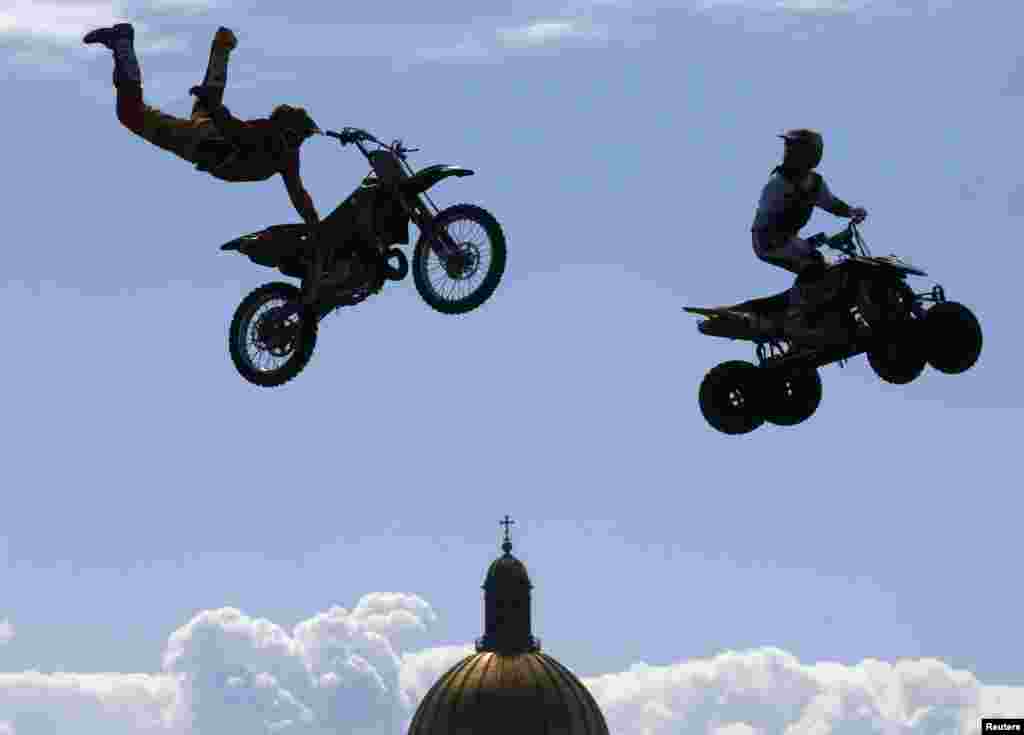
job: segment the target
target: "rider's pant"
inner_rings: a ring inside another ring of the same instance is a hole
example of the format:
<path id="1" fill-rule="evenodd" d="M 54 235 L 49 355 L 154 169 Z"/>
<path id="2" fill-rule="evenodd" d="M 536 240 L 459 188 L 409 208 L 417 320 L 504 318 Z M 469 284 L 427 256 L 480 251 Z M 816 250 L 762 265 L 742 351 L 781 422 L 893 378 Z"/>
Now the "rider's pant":
<path id="1" fill-rule="evenodd" d="M 141 84 L 123 81 L 117 88 L 117 118 L 124 126 L 147 141 L 190 162 L 195 164 L 195 155 L 200 143 L 209 138 L 218 137 L 218 133 L 205 107 L 199 101 L 194 104 L 190 119 L 181 119 L 165 113 L 144 103 Z"/>
<path id="2" fill-rule="evenodd" d="M 762 261 L 785 269 L 797 275 L 797 281 L 789 292 L 789 301 L 791 306 L 799 306 L 805 301 L 803 283 L 807 278 L 801 279 L 801 275 L 807 275 L 821 269 L 822 259 L 815 246 L 803 239 L 796 236 L 780 236 L 770 233 L 754 230 L 752 234 L 753 248 L 756 255 Z"/>

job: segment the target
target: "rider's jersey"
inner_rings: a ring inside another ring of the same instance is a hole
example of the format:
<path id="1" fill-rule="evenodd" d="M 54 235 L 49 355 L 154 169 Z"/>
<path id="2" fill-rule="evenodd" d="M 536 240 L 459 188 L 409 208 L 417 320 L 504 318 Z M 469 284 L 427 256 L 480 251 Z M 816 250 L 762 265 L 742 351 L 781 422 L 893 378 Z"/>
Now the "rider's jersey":
<path id="1" fill-rule="evenodd" d="M 843 203 L 832 194 L 821 175 L 811 172 L 797 182 L 793 182 L 776 169 L 769 181 L 763 189 L 753 223 L 752 230 L 785 237 L 795 236 L 809 221 L 815 206 L 838 215 L 843 213 Z"/>
<path id="2" fill-rule="evenodd" d="M 285 146 L 276 126 L 267 119 L 237 120 L 224 110 L 226 114 L 216 116 L 215 121 L 224 138 L 204 142 L 197 156 L 197 168 L 221 180 L 231 182 L 247 182 L 264 181 L 279 173 L 298 170 L 299 156 L 298 150 Z"/>

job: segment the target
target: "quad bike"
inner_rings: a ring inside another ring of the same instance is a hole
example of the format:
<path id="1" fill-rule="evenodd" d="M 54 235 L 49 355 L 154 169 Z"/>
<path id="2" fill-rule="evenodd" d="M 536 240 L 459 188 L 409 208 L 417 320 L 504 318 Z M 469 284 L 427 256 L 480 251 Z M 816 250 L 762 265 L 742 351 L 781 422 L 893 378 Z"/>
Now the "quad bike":
<path id="1" fill-rule="evenodd" d="M 818 333 L 810 340 L 787 321 L 788 292 L 719 308 L 684 307 L 684 311 L 706 317 L 697 324 L 702 334 L 754 342 L 758 365 L 743 361 L 725 361 L 708 372 L 699 389 L 699 405 L 706 420 L 714 429 L 727 434 L 746 434 L 766 422 L 790 427 L 808 419 L 817 409 L 823 393 L 818 367 L 865 353 L 870 366 L 883 381 L 903 385 L 919 377 L 927 363 L 942 373 L 959 374 L 974 366 L 982 349 L 982 332 L 976 316 L 964 305 L 946 299 L 944 289 L 938 285 L 923 293 L 915 293 L 906 282 L 907 275 L 926 276 L 925 272 L 894 255 L 881 257 L 872 256 L 853 222 L 831 238 L 820 232 L 808 241 L 833 248 L 843 256 L 826 267 L 823 277 L 815 285 L 812 312 L 818 316 Z"/>
<path id="2" fill-rule="evenodd" d="M 473 175 L 473 170 L 447 165 L 431 165 L 415 173 L 406 161 L 409 150 L 399 140 L 387 146 L 365 131 L 347 127 L 340 133 L 329 131 L 321 133 L 344 144 L 355 143 L 372 168 L 360 186 L 313 230 L 304 224 L 275 225 L 224 244 L 220 250 L 244 253 L 256 264 L 276 268 L 286 276 L 301 279 L 301 288 L 285 282 L 271 282 L 254 290 L 238 306 L 229 330 L 229 352 L 238 371 L 247 381 L 262 387 L 280 386 L 300 373 L 311 358 L 317 338 L 319 322 L 328 314 L 343 307 L 354 305 L 379 292 L 387 281 L 404 280 L 410 269 L 409 259 L 395 244 L 409 244 L 409 220 L 420 230 L 411 265 L 415 286 L 422 299 L 437 312 L 460 315 L 478 307 L 495 292 L 506 265 L 506 242 L 500 225 L 487 210 L 468 204 L 458 204 L 440 211 L 425 192 L 446 177 Z M 369 151 L 364 142 L 377 144 Z"/>

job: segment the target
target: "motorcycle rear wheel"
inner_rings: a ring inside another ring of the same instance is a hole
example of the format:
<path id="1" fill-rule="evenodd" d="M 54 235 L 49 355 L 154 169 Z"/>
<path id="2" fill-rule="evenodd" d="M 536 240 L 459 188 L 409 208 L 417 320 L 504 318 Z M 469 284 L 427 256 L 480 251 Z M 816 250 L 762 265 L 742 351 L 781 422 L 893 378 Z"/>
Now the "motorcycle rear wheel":
<path id="1" fill-rule="evenodd" d="M 432 309 L 445 314 L 460 314 L 469 312 L 483 304 L 496 290 L 506 267 L 507 247 L 502 228 L 494 217 L 484 209 L 470 204 L 458 204 L 441 211 L 434 219 L 435 227 L 445 230 L 460 248 L 460 253 L 453 258 L 443 259 L 431 247 L 427 237 L 421 237 L 415 248 L 412 266 L 415 286 L 421 297 Z M 486 237 L 489 246 L 485 256 L 482 243 L 475 241 L 480 232 Z M 435 280 L 449 283 L 448 289 L 438 285 Z M 475 239 L 466 239 L 472 231 Z"/>
<path id="2" fill-rule="evenodd" d="M 229 331 L 229 351 L 236 369 L 248 382 L 261 387 L 276 387 L 288 382 L 304 369 L 313 354 L 317 339 L 318 321 L 313 310 L 305 308 L 283 322 L 275 321 L 274 310 L 301 301 L 301 291 L 289 283 L 271 282 L 256 289 L 243 299 L 236 310 Z"/>

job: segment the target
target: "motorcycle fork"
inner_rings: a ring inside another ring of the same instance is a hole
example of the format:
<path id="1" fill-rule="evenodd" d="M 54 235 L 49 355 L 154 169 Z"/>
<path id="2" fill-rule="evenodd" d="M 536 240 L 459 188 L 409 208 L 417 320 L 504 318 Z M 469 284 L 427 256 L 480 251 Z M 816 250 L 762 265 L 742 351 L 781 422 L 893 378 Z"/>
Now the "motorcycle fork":
<path id="1" fill-rule="evenodd" d="M 440 213 L 429 197 L 425 197 L 433 206 L 433 210 L 426 205 L 418 196 L 411 207 L 404 197 L 399 196 L 399 202 L 406 213 L 426 237 L 431 250 L 441 258 L 446 258 L 458 253 L 458 246 L 448 234 L 446 230 L 439 228 L 435 225 L 436 214 Z"/>
<path id="2" fill-rule="evenodd" d="M 459 250 L 457 245 L 448 234 L 446 230 L 439 230 L 434 223 L 436 217 L 440 211 L 427 192 L 425 191 L 415 197 L 412 204 L 406 201 L 406 197 L 399 192 L 398 199 L 403 209 L 410 218 L 427 237 L 431 250 L 441 258 L 446 258 L 457 254 Z M 398 157 L 408 177 L 413 177 L 415 173 L 404 157 Z"/>

